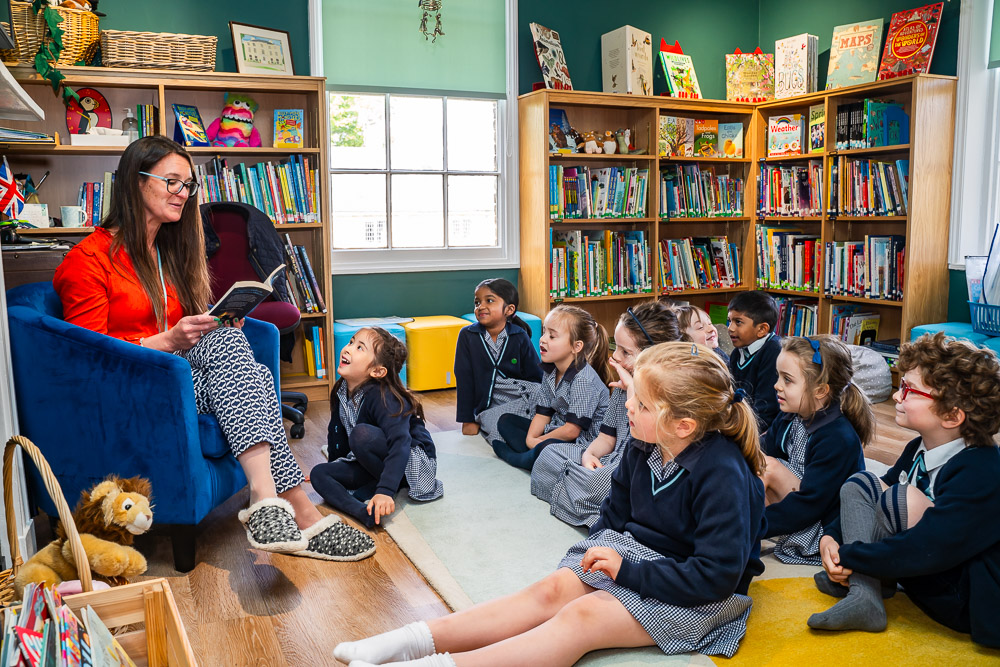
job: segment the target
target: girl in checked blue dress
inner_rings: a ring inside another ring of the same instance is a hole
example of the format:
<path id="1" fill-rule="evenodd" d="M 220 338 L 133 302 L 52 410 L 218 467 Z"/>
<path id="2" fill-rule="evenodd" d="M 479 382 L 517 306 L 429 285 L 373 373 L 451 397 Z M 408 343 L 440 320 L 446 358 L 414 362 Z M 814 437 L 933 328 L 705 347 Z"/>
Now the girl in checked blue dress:
<path id="1" fill-rule="evenodd" d="M 733 656 L 745 631 L 752 600 L 747 595 L 750 579 L 764 570 L 758 554 L 763 527 L 764 489 L 758 476 L 765 467 L 754 416 L 742 390 L 735 389 L 725 363 L 707 347 L 675 342 L 656 345 L 640 353 L 627 407 L 633 440 L 613 479 L 612 490 L 588 538 L 571 547 L 555 573 L 517 593 L 427 622 L 418 622 L 378 636 L 336 646 L 335 657 L 356 667 L 378 664 L 423 667 L 489 664 L 571 665 L 592 650 L 658 645 L 666 654 L 698 651 L 707 655 Z"/>

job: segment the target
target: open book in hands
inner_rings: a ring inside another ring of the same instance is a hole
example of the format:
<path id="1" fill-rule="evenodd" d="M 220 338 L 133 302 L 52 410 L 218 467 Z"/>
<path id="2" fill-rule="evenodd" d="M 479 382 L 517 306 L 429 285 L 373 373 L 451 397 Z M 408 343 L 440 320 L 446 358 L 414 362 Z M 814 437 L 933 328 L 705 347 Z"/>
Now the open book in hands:
<path id="1" fill-rule="evenodd" d="M 225 321 L 232 321 L 245 318 L 253 309 L 273 293 L 273 281 L 285 268 L 285 264 L 280 264 L 263 282 L 249 281 L 239 281 L 232 285 L 229 289 L 210 310 L 208 314 Z"/>

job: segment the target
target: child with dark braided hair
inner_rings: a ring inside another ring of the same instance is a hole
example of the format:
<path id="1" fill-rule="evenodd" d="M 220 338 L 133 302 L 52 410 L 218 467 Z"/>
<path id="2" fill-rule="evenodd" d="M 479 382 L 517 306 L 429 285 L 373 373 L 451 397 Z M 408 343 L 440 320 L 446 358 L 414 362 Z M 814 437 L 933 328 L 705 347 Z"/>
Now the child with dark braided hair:
<path id="1" fill-rule="evenodd" d="M 403 485 L 408 486 L 410 498 L 421 501 L 435 500 L 443 494 L 443 486 L 436 478 L 436 454 L 433 441 L 425 426 L 422 407 L 418 398 L 400 383 L 399 373 L 407 355 L 406 346 L 381 327 L 360 329 L 342 351 L 337 371 L 341 377 L 335 384 L 331 393 L 331 418 L 328 433 L 328 463 L 317 465 L 311 472 L 311 481 L 315 489 L 332 508 L 351 516 L 371 529 L 395 510 L 394 497 Z"/>

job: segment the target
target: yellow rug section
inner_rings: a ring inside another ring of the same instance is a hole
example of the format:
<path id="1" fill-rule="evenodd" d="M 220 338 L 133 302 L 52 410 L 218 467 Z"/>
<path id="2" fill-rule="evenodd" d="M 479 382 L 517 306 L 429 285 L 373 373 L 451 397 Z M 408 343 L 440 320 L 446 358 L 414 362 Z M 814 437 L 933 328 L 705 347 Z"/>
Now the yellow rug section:
<path id="1" fill-rule="evenodd" d="M 785 578 L 753 581 L 748 592 L 754 603 L 747 625 L 747 633 L 733 659 L 713 657 L 715 664 L 721 666 L 799 665 L 843 667 L 847 664 L 890 664 L 898 661 L 910 665 L 1000 665 L 1000 650 L 992 650 L 974 644 L 968 635 L 958 633 L 933 621 L 901 593 L 886 601 L 888 628 L 882 633 L 852 632 L 831 632 L 812 630 L 805 623 L 810 614 L 828 609 L 837 600 L 818 591 L 810 578 Z"/>

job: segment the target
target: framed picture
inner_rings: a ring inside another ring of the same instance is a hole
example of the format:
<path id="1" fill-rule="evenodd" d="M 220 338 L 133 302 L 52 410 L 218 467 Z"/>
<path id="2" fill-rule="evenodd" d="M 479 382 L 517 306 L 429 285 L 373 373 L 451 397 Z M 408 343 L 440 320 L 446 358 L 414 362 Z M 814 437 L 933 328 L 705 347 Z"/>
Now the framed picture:
<path id="1" fill-rule="evenodd" d="M 288 32 L 240 23 L 230 22 L 236 65 L 239 73 L 260 74 L 279 74 L 294 75 L 294 70 Z"/>

